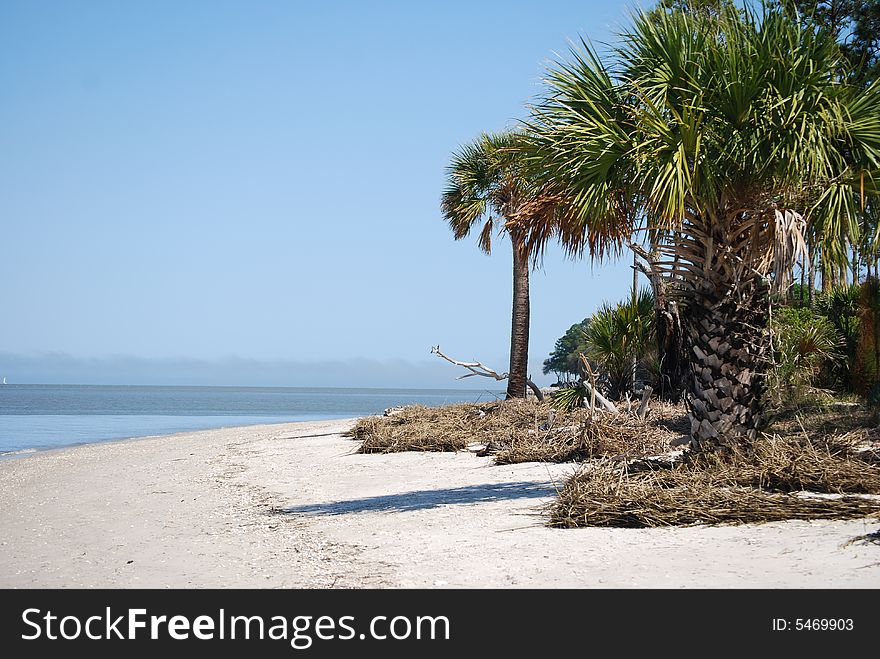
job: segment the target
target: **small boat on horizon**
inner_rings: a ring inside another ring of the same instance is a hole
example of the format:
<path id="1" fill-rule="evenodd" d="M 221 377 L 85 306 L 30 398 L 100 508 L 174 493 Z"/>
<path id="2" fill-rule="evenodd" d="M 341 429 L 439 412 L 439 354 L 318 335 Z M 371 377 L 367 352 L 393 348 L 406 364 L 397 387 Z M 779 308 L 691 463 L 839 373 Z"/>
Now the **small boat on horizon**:
<path id="1" fill-rule="evenodd" d="M 3 377 L 3 380 L 2 384 L 4 385 L 8 384 L 7 383 L 6 377 Z"/>

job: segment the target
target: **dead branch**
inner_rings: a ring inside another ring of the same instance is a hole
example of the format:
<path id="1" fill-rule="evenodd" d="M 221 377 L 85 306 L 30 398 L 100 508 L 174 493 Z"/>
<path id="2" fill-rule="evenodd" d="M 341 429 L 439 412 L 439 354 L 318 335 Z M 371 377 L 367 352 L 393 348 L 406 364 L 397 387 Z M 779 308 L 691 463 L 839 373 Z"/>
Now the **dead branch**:
<path id="1" fill-rule="evenodd" d="M 662 309 L 665 303 L 666 283 L 660 265 L 659 259 L 657 253 L 650 253 L 639 245 L 633 242 L 629 242 L 628 246 L 639 258 L 635 260 L 635 265 L 650 281 L 655 297 L 655 305 L 657 309 Z"/>
<path id="2" fill-rule="evenodd" d="M 585 377 L 581 379 L 583 384 L 590 393 L 590 408 L 591 418 L 594 414 L 595 404 L 597 401 L 605 410 L 614 414 L 618 413 L 616 406 L 599 393 L 596 386 L 596 379 L 588 360 L 582 353 L 580 357 L 582 364 L 590 379 L 589 383 Z"/>
<path id="3" fill-rule="evenodd" d="M 544 402 L 544 394 L 536 384 L 528 377 L 526 381 L 529 387 L 535 395 L 537 400 L 540 402 Z"/>
<path id="4" fill-rule="evenodd" d="M 431 348 L 431 353 L 437 355 L 441 358 L 457 366 L 463 367 L 472 372 L 455 378 L 458 380 L 476 375 L 478 376 L 491 377 L 499 381 L 504 380 L 508 378 L 508 373 L 504 373 L 500 375 L 494 370 L 485 366 L 479 362 L 465 362 L 453 359 L 442 353 L 438 345 Z"/>
<path id="5" fill-rule="evenodd" d="M 646 385 L 643 391 L 641 402 L 636 412 L 636 416 L 641 420 L 644 421 L 648 410 L 648 406 L 650 398 L 652 391 L 652 386 Z"/>
<path id="6" fill-rule="evenodd" d="M 509 375 L 507 372 L 501 374 L 477 361 L 469 362 L 465 362 L 451 358 L 440 351 L 439 345 L 431 347 L 431 353 L 455 365 L 468 369 L 471 372 L 457 377 L 456 380 L 462 379 L 474 376 L 480 376 L 493 378 L 498 381 L 508 379 Z M 538 401 L 543 401 L 544 397 L 543 393 L 531 379 L 527 379 L 527 384 L 534 393 Z"/>

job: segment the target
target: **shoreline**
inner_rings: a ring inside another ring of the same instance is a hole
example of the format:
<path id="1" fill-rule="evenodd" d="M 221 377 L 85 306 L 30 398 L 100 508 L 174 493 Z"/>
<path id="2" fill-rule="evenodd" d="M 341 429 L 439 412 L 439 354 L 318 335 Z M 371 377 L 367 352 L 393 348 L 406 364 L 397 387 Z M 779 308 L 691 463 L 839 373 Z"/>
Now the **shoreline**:
<path id="1" fill-rule="evenodd" d="M 171 439 L 178 436 L 196 433 L 221 430 L 238 429 L 306 423 L 317 423 L 339 421 L 353 422 L 359 417 L 337 416 L 325 418 L 293 421 L 264 422 L 240 424 L 193 429 L 186 429 L 173 432 L 155 434 L 115 437 L 104 439 L 89 440 L 55 446 L 45 446 L 29 447 L 8 451 L 0 451 L 0 463 L 6 460 L 15 460 L 24 459 L 32 456 L 88 446 L 133 442 L 154 439 Z"/>
<path id="2" fill-rule="evenodd" d="M 340 419 L 223 428 L 67 446 L 0 462 L 0 525 L 4 530 L 0 552 L 0 588 L 118 587 L 475 588 L 875 588 L 880 587 L 880 546 L 847 542 L 877 530 L 878 520 L 787 522 L 745 526 L 642 529 L 550 529 L 541 508 L 555 496 L 554 488 L 575 466 L 537 463 L 497 466 L 470 453 L 355 454 L 356 442 L 339 436 L 355 419 Z"/>

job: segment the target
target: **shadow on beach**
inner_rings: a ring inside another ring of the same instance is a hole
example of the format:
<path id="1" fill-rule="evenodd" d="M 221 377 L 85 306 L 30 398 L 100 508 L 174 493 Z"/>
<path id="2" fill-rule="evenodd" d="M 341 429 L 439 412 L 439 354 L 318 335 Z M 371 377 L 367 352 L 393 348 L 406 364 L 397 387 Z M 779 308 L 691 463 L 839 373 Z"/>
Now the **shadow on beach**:
<path id="1" fill-rule="evenodd" d="M 514 482 L 512 483 L 497 483 L 432 490 L 415 491 L 343 501 L 304 505 L 278 509 L 278 513 L 291 514 L 334 515 L 371 511 L 402 512 L 432 509 L 446 505 L 466 505 L 494 501 L 548 497 L 554 495 L 556 491 L 550 482 Z"/>

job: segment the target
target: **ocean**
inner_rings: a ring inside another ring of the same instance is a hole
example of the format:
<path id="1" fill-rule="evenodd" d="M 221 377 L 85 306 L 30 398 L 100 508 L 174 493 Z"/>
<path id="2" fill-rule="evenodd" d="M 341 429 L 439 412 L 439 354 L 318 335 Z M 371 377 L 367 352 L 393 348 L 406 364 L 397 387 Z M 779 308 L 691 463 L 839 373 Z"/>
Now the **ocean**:
<path id="1" fill-rule="evenodd" d="M 8 385 L 0 385 L 0 457 L 17 457 L 40 450 L 93 442 L 167 434 L 186 431 L 258 424 L 345 418 L 383 413 L 384 408 L 409 404 L 436 406 L 457 402 L 493 400 L 504 395 L 501 391 L 392 389 L 126 386 L 52 385 Z"/>

